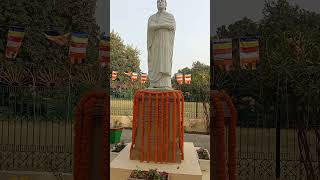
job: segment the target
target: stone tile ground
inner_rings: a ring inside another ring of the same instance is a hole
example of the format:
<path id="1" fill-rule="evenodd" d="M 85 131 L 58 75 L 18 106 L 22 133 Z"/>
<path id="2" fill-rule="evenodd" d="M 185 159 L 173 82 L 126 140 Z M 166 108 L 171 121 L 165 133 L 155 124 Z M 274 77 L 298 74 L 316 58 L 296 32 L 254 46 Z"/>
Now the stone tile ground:
<path id="1" fill-rule="evenodd" d="M 210 136 L 208 135 L 195 134 L 191 134 L 185 133 L 184 141 L 187 142 L 193 142 L 195 147 L 202 147 L 208 149 L 209 153 L 210 151 Z M 122 140 L 126 143 L 132 142 L 131 136 L 132 132 L 131 130 L 125 129 L 122 133 L 121 140 Z"/>

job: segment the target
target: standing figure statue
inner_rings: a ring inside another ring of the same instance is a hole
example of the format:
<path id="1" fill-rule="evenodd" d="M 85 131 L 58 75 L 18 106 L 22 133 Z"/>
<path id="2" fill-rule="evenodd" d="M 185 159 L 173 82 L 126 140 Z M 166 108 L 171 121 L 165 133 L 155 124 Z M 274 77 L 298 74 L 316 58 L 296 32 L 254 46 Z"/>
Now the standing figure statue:
<path id="1" fill-rule="evenodd" d="M 148 59 L 148 75 L 150 82 L 150 88 L 172 88 L 171 81 L 172 62 L 174 42 L 176 26 L 175 20 L 173 15 L 167 12 L 166 11 L 167 4 L 166 0 L 157 0 L 157 4 L 158 12 L 150 17 L 148 21 L 148 33 L 147 37 Z"/>

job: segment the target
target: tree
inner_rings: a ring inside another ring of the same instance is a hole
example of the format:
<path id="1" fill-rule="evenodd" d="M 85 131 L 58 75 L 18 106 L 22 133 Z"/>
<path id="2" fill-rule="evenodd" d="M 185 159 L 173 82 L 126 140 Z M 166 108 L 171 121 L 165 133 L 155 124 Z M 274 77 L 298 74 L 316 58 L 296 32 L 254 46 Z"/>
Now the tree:
<path id="1" fill-rule="evenodd" d="M 284 0 L 266 2 L 263 12 L 263 18 L 258 24 L 259 29 L 252 25 L 249 20 L 238 22 L 228 26 L 223 26 L 219 28 L 218 35 L 231 37 L 246 36 L 248 35 L 243 31 L 244 27 L 249 27 L 247 31 L 252 32 L 256 31 L 256 34 L 260 35 L 261 43 L 261 52 L 260 56 L 261 62 L 256 71 L 248 71 L 237 69 L 235 71 L 227 73 L 218 70 L 216 82 L 221 89 L 227 89 L 239 96 L 249 96 L 255 98 L 255 109 L 258 116 L 258 120 L 276 113 L 280 112 L 278 117 L 282 128 L 293 128 L 298 129 L 298 136 L 301 159 L 305 167 L 307 179 L 315 179 L 315 172 L 311 162 L 310 148 L 307 136 L 308 130 L 312 129 L 320 142 L 320 130 L 316 128 L 319 124 L 318 116 L 320 104 L 318 100 L 320 97 L 320 57 L 320 34 L 319 30 L 320 22 L 320 14 L 309 12 L 298 7 L 290 5 L 288 1 Z M 275 127 L 275 118 L 269 117 L 262 121 L 270 123 L 269 127 Z M 320 148 L 317 147 L 318 154 L 320 152 Z M 255 122 L 250 122 L 247 124 L 255 124 Z"/>
<path id="2" fill-rule="evenodd" d="M 198 61 L 197 61 L 195 62 L 194 62 L 191 69 L 187 67 L 180 70 L 178 70 L 178 73 L 186 74 L 190 74 L 192 75 L 192 79 L 191 84 L 186 84 L 178 85 L 176 80 L 174 76 L 172 79 L 173 85 L 174 88 L 179 89 L 183 92 L 186 93 L 190 93 L 191 100 L 187 98 L 187 100 L 195 102 L 201 102 L 204 110 L 206 123 L 206 127 L 208 132 L 210 132 L 209 110 L 210 86 L 210 66 L 202 63 Z"/>
<path id="3" fill-rule="evenodd" d="M 191 95 L 192 99 L 196 100 L 197 99 L 201 100 L 200 99 L 201 94 L 208 96 L 209 85 L 210 81 L 210 66 L 202 63 L 198 61 L 194 62 L 191 69 L 187 67 L 186 67 L 182 69 L 178 70 L 178 73 L 186 74 L 190 74 L 192 75 L 192 79 L 191 84 L 186 84 L 178 85 L 175 75 L 172 79 L 172 83 L 174 88 L 179 89 L 184 92 L 189 92 Z"/>
<path id="4" fill-rule="evenodd" d="M 235 23 L 228 25 L 230 26 L 223 25 L 217 29 L 217 36 L 220 38 L 232 38 L 244 36 L 255 36 L 259 35 L 259 24 L 258 24 L 254 22 L 250 19 L 246 17 L 245 17 L 240 20 L 235 22 Z"/>
<path id="5" fill-rule="evenodd" d="M 36 0 L 11 0 L 0 3 L 0 10 L 1 14 L 0 21 L 0 84 L 10 86 L 23 86 L 46 87 L 50 89 L 50 93 L 43 93 L 43 96 L 49 96 L 53 99 L 71 97 L 72 104 L 76 104 L 81 94 L 88 89 L 97 88 L 106 88 L 109 84 L 107 68 L 100 68 L 98 61 L 97 37 L 101 34 L 95 20 L 96 0 L 79 0 L 75 2 L 71 0 L 57 0 L 53 1 L 49 0 L 42 1 Z M 85 63 L 80 65 L 70 65 L 68 57 L 68 46 L 59 46 L 48 41 L 43 33 L 51 29 L 62 33 L 77 32 L 83 32 L 88 33 L 89 41 Z M 12 25 L 25 27 L 25 35 L 17 61 L 14 63 L 4 57 L 4 49 L 1 48 L 1 44 L 5 46 L 8 29 Z M 19 73 L 13 73 L 20 69 Z"/>
<path id="6" fill-rule="evenodd" d="M 125 72 L 140 72 L 140 61 L 139 57 L 140 53 L 138 49 L 133 47 L 132 45 L 126 45 L 121 38 L 116 32 L 112 31 L 110 36 L 111 56 L 112 61 L 111 64 L 111 69 L 116 71 Z"/>
<path id="7" fill-rule="evenodd" d="M 130 45 L 125 44 L 118 33 L 117 33 L 113 31 L 111 33 L 110 45 L 111 49 L 111 70 L 114 71 L 118 71 L 118 75 L 117 80 L 113 81 L 112 82 L 111 86 L 116 90 L 113 91 L 121 91 L 120 95 L 121 97 L 122 95 L 121 94 L 127 94 L 129 93 L 131 97 L 136 89 L 138 89 L 142 88 L 146 86 L 146 84 L 141 84 L 140 82 L 140 78 L 137 79 L 137 81 L 132 82 L 129 76 L 123 73 L 128 72 L 132 72 L 141 73 L 140 66 L 140 61 L 139 57 L 140 53 L 138 49 Z M 121 90 L 123 89 L 128 89 L 126 90 Z"/>

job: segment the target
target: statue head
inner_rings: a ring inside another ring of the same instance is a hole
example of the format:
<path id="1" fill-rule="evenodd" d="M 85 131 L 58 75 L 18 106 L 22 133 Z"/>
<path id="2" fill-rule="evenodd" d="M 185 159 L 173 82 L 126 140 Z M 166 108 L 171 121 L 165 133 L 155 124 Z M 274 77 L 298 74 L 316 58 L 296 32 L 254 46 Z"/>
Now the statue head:
<path id="1" fill-rule="evenodd" d="M 166 0 L 157 0 L 157 5 L 158 11 L 165 11 L 167 6 L 167 4 Z"/>

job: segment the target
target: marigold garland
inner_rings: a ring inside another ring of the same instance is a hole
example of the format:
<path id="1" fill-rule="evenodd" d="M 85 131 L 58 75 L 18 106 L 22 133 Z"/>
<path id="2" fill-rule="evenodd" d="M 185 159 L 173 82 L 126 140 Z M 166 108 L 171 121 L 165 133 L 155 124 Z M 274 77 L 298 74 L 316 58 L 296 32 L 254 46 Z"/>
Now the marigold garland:
<path id="1" fill-rule="evenodd" d="M 183 138 L 184 134 L 183 125 L 183 109 L 177 111 L 180 115 L 179 120 L 176 116 L 176 112 L 173 113 L 173 123 L 172 121 L 173 132 L 170 136 L 174 136 L 169 138 L 169 112 L 173 112 L 169 109 L 171 108 L 169 101 L 171 100 L 169 95 L 173 95 L 173 108 L 179 107 L 183 108 L 184 99 L 181 91 L 159 91 L 145 90 L 141 90 L 136 92 L 134 100 L 133 124 L 132 139 L 132 143 L 130 153 L 130 157 L 132 157 L 132 150 L 136 144 L 136 132 L 138 127 L 137 123 L 140 116 L 142 122 L 140 126 L 142 133 L 141 140 L 141 144 L 140 161 L 151 161 L 163 163 L 164 162 L 171 162 L 176 160 L 176 144 L 174 143 L 169 147 L 169 143 L 172 138 L 176 138 L 176 128 L 178 125 L 179 141 L 179 147 L 181 151 L 181 158 L 183 161 Z M 155 114 L 155 141 L 156 145 L 154 151 L 156 152 L 151 153 L 151 144 L 150 140 L 151 130 L 151 118 L 154 118 L 150 115 L 154 112 Z M 155 98 L 155 105 L 156 107 L 154 111 L 152 108 L 152 99 Z M 169 160 L 169 153 L 174 152 L 172 158 L 171 156 Z M 148 138 L 145 144 L 145 134 Z M 154 158 L 150 158 L 151 154 L 154 154 Z M 160 151 L 160 157 L 158 157 L 158 151 Z M 160 141 L 160 148 L 158 148 L 158 144 Z M 147 153 L 144 152 L 147 147 Z M 145 107 L 145 102 L 147 104 Z M 144 127 L 145 125 L 149 127 Z M 160 132 L 158 131 L 160 127 Z"/>
<path id="2" fill-rule="evenodd" d="M 229 146 L 228 151 L 229 160 L 228 167 L 229 180 L 236 180 L 237 178 L 237 168 L 236 170 L 237 164 L 237 149 L 236 138 L 237 118 L 237 111 L 233 103 L 231 98 L 224 92 L 222 92 L 223 94 L 223 96 L 231 112 L 231 120 L 229 123 L 229 127 L 228 146 Z"/>
<path id="3" fill-rule="evenodd" d="M 164 93 L 160 94 L 162 95 L 162 115 L 159 117 L 163 117 L 161 119 L 161 124 L 162 128 L 161 133 L 161 147 L 160 145 L 161 155 L 160 153 L 161 158 L 160 162 L 163 163 L 163 155 L 164 139 L 164 127 L 165 115 L 164 110 L 165 112 L 165 95 Z"/>
<path id="4" fill-rule="evenodd" d="M 148 130 L 147 134 L 148 140 L 148 157 L 147 162 L 149 162 L 151 158 L 150 159 L 151 153 L 151 149 L 150 136 L 151 132 L 150 134 L 151 128 L 151 100 L 152 96 L 150 93 L 149 97 L 148 106 Z"/>
<path id="5" fill-rule="evenodd" d="M 180 111 L 181 113 L 180 129 L 180 134 L 181 134 L 180 138 L 180 142 L 183 142 L 179 145 L 181 146 L 182 160 L 184 160 L 184 142 L 183 144 L 184 140 L 184 96 L 182 96 L 181 111 Z M 180 110 L 180 108 L 178 109 Z"/>
<path id="6" fill-rule="evenodd" d="M 155 155 L 155 159 L 156 163 L 158 160 L 158 156 L 157 158 L 158 154 L 158 144 L 159 142 L 158 137 L 158 133 L 159 117 L 158 118 L 159 114 L 159 108 L 158 99 L 159 101 L 158 97 L 159 97 L 157 93 L 156 96 L 156 108 L 157 106 L 156 111 L 156 121 L 155 132 L 156 136 L 155 134 L 156 144 Z"/>
<path id="7" fill-rule="evenodd" d="M 92 159 L 90 156 L 92 151 L 92 139 L 94 122 L 95 118 L 100 117 L 102 118 L 101 123 L 103 130 L 103 138 L 101 144 L 102 152 L 108 152 L 109 146 L 108 140 L 109 134 L 108 132 L 110 127 L 109 122 L 109 115 L 110 99 L 108 95 L 103 91 L 94 91 L 88 93 L 83 96 L 78 105 L 76 111 L 75 127 L 74 156 L 74 179 L 79 180 L 90 180 L 90 169 L 89 165 Z M 107 164 L 109 164 L 109 157 L 108 153 L 102 153 L 101 161 L 100 166 L 100 175 L 102 179 L 108 179 L 107 168 Z M 97 112 L 98 107 L 102 106 L 103 112 Z"/>
<path id="8" fill-rule="evenodd" d="M 166 149 L 166 153 L 165 151 L 166 155 L 166 161 L 168 161 L 169 157 L 168 159 L 169 147 L 169 127 L 168 129 L 169 125 L 169 108 L 170 104 L 168 103 L 166 103 L 166 116 L 167 114 L 166 119 L 166 127 L 165 125 L 166 129 L 166 147 L 165 145 Z M 169 102 L 169 94 L 167 94 L 167 102 Z"/>
<path id="9" fill-rule="evenodd" d="M 215 146 L 214 150 L 215 156 L 217 163 L 216 170 L 217 176 L 216 174 L 217 180 L 226 180 L 227 176 L 226 175 L 226 146 L 224 138 L 225 136 L 224 113 L 224 109 L 223 102 L 226 102 L 231 112 L 232 117 L 230 122 L 229 122 L 228 151 L 229 160 L 228 167 L 229 180 L 237 180 L 237 165 L 236 136 L 237 114 L 236 108 L 232 102 L 231 98 L 223 90 L 222 92 L 214 91 L 212 99 L 213 101 L 213 107 L 215 111 L 215 121 L 213 122 L 214 132 Z"/>
<path id="10" fill-rule="evenodd" d="M 142 134 L 141 138 L 142 144 L 141 159 L 140 159 L 142 163 L 144 160 L 144 129 L 145 131 L 144 124 L 144 108 L 145 110 L 144 98 L 145 98 L 143 94 L 141 94 L 142 98 L 142 114 L 141 112 L 142 116 Z"/>
<path id="11" fill-rule="evenodd" d="M 174 141 L 173 145 L 173 149 L 172 151 L 173 157 L 173 161 L 176 161 L 176 152 L 175 154 L 176 150 L 176 142 L 175 144 L 176 136 L 176 122 L 177 124 L 176 119 L 176 113 L 173 113 L 173 123 L 172 121 L 173 125 L 173 143 Z M 174 93 L 174 103 L 173 107 L 174 105 L 173 109 L 175 110 L 176 109 L 176 105 L 177 101 L 176 100 L 177 95 L 178 94 Z"/>

